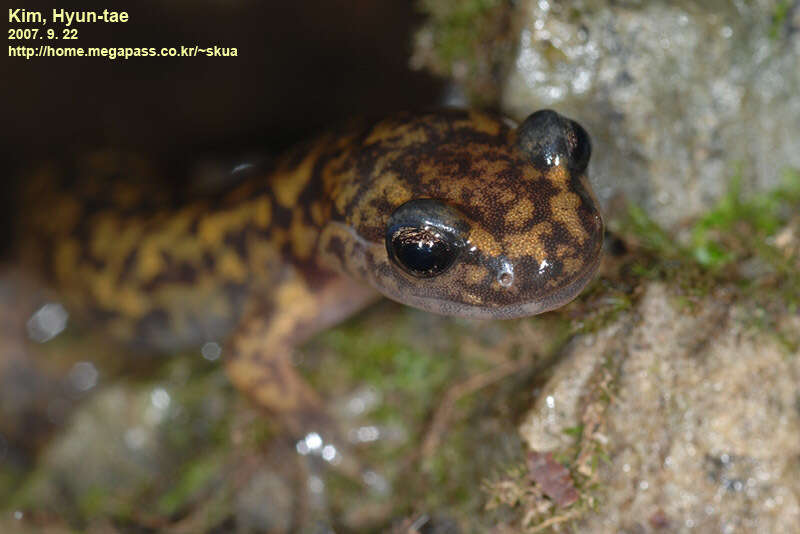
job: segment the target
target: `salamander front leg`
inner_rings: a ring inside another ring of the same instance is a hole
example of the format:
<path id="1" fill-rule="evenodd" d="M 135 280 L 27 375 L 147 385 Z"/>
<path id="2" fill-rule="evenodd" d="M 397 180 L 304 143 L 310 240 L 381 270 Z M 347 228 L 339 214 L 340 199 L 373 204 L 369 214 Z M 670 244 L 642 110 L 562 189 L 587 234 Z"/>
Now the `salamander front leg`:
<path id="1" fill-rule="evenodd" d="M 342 277 L 331 275 L 313 284 L 294 272 L 268 296 L 254 299 L 224 350 L 228 375 L 237 388 L 246 393 L 257 405 L 276 417 L 293 438 L 299 438 L 309 433 L 332 428 L 324 403 L 292 365 L 291 356 L 294 348 L 315 333 L 339 322 L 367 304 L 376 297 L 376 293 Z"/>
<path id="2" fill-rule="evenodd" d="M 255 315 L 247 316 L 237 330 L 224 351 L 228 376 L 237 388 L 242 391 L 258 406 L 277 418 L 289 433 L 294 437 L 299 437 L 323 416 L 323 402 L 290 362 L 293 346 L 277 329 L 278 325 L 266 318 Z"/>

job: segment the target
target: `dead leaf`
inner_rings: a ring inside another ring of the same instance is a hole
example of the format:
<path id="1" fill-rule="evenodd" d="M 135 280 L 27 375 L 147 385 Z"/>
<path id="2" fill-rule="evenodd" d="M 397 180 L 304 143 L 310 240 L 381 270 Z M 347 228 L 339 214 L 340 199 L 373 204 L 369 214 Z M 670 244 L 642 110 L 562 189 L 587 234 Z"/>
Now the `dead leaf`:
<path id="1" fill-rule="evenodd" d="M 579 496 L 572 479 L 569 470 L 555 460 L 554 460 L 552 452 L 542 453 L 533 451 L 528 454 L 528 467 L 532 480 L 541 487 L 542 491 L 560 507 L 566 507 L 576 502 Z"/>

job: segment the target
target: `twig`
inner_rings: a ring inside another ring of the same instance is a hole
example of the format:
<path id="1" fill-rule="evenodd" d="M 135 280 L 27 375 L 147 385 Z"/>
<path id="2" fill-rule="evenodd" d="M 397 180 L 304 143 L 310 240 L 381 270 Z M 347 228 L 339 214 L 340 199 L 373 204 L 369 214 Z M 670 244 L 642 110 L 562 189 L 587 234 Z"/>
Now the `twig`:
<path id="1" fill-rule="evenodd" d="M 421 447 L 421 459 L 428 459 L 437 448 L 452 416 L 456 404 L 459 399 L 498 381 L 514 373 L 531 366 L 532 362 L 527 359 L 519 359 L 505 362 L 488 371 L 477 374 L 450 388 L 445 394 L 433 417 L 432 422 Z"/>
<path id="2" fill-rule="evenodd" d="M 552 517 L 541 523 L 528 532 L 529 534 L 533 534 L 541 531 L 547 528 L 556 524 L 564 522 L 571 519 L 575 517 L 576 513 L 574 511 L 569 513 Z"/>

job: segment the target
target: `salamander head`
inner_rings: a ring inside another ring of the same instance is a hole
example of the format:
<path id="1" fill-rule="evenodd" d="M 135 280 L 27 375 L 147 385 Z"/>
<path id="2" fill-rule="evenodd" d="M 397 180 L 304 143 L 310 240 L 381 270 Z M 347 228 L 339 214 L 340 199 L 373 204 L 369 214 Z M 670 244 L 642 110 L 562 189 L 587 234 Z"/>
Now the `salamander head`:
<path id="1" fill-rule="evenodd" d="M 501 118 L 472 112 L 457 120 L 450 115 L 427 116 L 415 127 L 406 126 L 403 137 L 414 131 L 415 141 L 394 150 L 399 156 L 386 153 L 373 183 L 378 193 L 362 195 L 351 207 L 361 212 L 351 225 L 361 245 L 349 247 L 349 270 L 367 278 L 374 287 L 392 299 L 433 312 L 459 316 L 509 318 L 531 315 L 551 310 L 572 300 L 586 286 L 599 264 L 604 226 L 585 174 L 591 151 L 589 136 L 579 124 L 552 111 L 544 110 L 534 113 L 515 129 Z"/>

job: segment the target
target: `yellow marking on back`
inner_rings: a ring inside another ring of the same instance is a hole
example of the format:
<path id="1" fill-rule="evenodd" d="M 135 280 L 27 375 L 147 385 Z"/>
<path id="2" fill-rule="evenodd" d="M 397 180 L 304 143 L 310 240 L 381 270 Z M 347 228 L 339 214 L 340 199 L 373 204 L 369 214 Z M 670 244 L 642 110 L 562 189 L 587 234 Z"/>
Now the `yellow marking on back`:
<path id="1" fill-rule="evenodd" d="M 114 281 L 112 280 L 111 273 L 105 272 L 96 272 L 92 281 L 91 290 L 94 297 L 101 305 L 114 309 L 117 308 L 116 294 Z"/>
<path id="2" fill-rule="evenodd" d="M 231 210 L 208 214 L 204 214 L 198 225 L 198 234 L 201 241 L 209 247 L 219 247 L 223 242 L 225 235 L 232 231 L 241 231 L 248 222 L 253 220 L 257 222 L 269 221 L 270 208 L 263 205 L 262 199 L 255 202 L 242 204 Z M 186 217 L 182 219 L 182 228 L 188 227 L 192 220 L 192 213 L 186 213 Z M 181 234 L 165 232 L 165 234 L 176 236 Z"/>
<path id="3" fill-rule="evenodd" d="M 253 219 L 257 226 L 262 229 L 267 229 L 271 221 L 271 205 L 268 198 L 263 196 L 256 199 L 252 202 L 254 218 Z"/>
<path id="4" fill-rule="evenodd" d="M 471 110 L 469 114 L 469 120 L 465 121 L 467 127 L 476 131 L 490 135 L 495 136 L 499 134 L 501 129 L 501 124 L 496 120 L 483 113 L 477 111 Z"/>
<path id="5" fill-rule="evenodd" d="M 77 268 L 80 256 L 80 246 L 77 240 L 73 238 L 69 238 L 56 245 L 55 260 L 55 271 L 56 277 L 60 280 L 68 280 L 76 274 L 75 269 Z"/>
<path id="6" fill-rule="evenodd" d="M 457 169 L 455 165 L 446 166 L 444 163 L 436 161 L 427 157 L 420 160 L 416 169 L 421 178 L 420 182 L 427 183 L 434 182 L 439 180 L 441 176 L 454 176 Z"/>
<path id="7" fill-rule="evenodd" d="M 234 251 L 229 249 L 226 249 L 221 252 L 221 256 L 218 263 L 218 268 L 221 275 L 225 278 L 240 283 L 246 281 L 248 275 L 248 271 L 245 265 Z"/>
<path id="8" fill-rule="evenodd" d="M 117 308 L 123 313 L 131 317 L 135 318 L 143 316 L 146 312 L 148 308 L 147 299 L 139 292 L 133 288 L 124 286 L 116 289 Z"/>
<path id="9" fill-rule="evenodd" d="M 278 170 L 280 178 L 272 182 L 272 190 L 278 203 L 282 206 L 288 208 L 294 207 L 301 192 L 307 183 L 312 174 L 318 158 L 320 150 L 319 145 L 309 152 L 295 168 Z"/>
<path id="10" fill-rule="evenodd" d="M 365 141 L 366 146 L 379 143 L 391 148 L 402 148 L 417 143 L 424 143 L 428 141 L 428 137 L 424 129 L 419 125 L 412 122 L 400 125 L 394 125 L 390 128 L 383 125 L 378 126 L 369 136 Z"/>
<path id="11" fill-rule="evenodd" d="M 309 207 L 309 211 L 312 222 L 318 226 L 322 226 L 324 224 L 326 217 L 323 211 L 321 202 L 313 202 Z"/>
<path id="12" fill-rule="evenodd" d="M 118 226 L 116 217 L 110 213 L 101 213 L 95 216 L 93 223 L 94 230 L 90 244 L 90 253 L 94 256 L 100 258 L 110 256 L 108 254 L 113 247 L 118 233 Z"/>
<path id="13" fill-rule="evenodd" d="M 304 223 L 302 211 L 298 209 L 294 213 L 292 222 L 289 230 L 293 251 L 296 256 L 301 259 L 306 259 L 310 257 L 315 244 L 317 233 L 317 229 Z"/>
<path id="14" fill-rule="evenodd" d="M 164 270 L 165 265 L 159 249 L 151 245 L 147 246 L 142 246 L 139 250 L 137 261 L 137 265 L 136 276 L 139 281 L 146 282 L 151 280 Z"/>
<path id="15" fill-rule="evenodd" d="M 502 160 L 497 160 L 483 159 L 479 157 L 473 161 L 473 168 L 479 171 L 483 174 L 489 177 L 501 174 L 509 169 L 509 162 Z"/>

